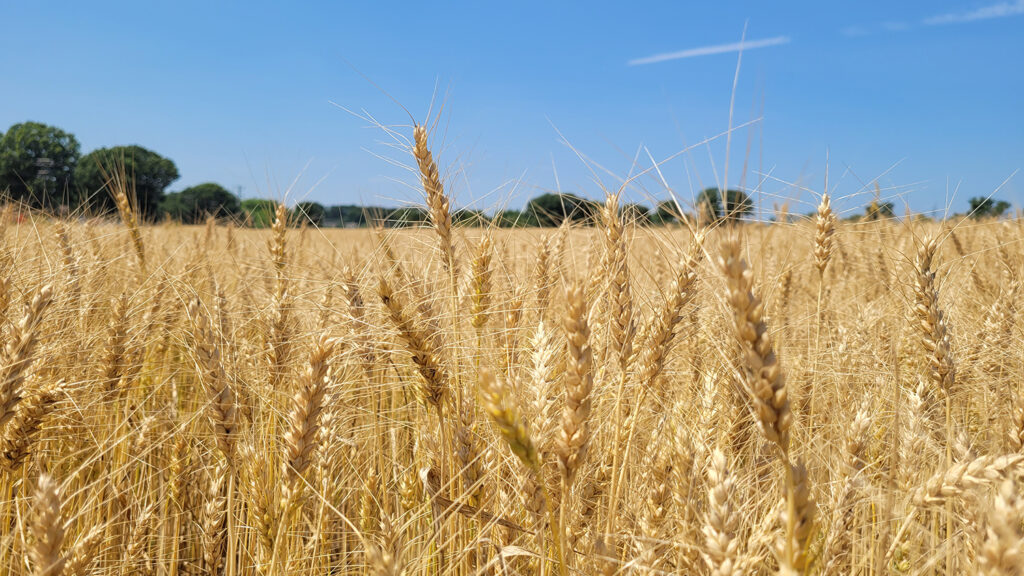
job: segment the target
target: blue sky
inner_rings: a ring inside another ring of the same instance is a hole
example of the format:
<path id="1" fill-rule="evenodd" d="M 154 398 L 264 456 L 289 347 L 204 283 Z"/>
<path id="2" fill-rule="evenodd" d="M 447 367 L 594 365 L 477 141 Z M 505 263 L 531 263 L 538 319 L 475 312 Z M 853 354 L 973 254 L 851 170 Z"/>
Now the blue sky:
<path id="1" fill-rule="evenodd" d="M 969 196 L 993 194 L 1024 208 L 1024 169 L 1024 73 L 1024 0 L 921 2 L 517 2 L 353 3 L 187 2 L 4 2 L 0 7 L 0 129 L 28 119 L 53 124 L 77 134 L 84 151 L 103 146 L 141 144 L 175 160 L 182 175 L 171 189 L 214 180 L 249 197 L 264 196 L 335 203 L 401 204 L 418 199 L 412 174 L 388 160 L 410 163 L 390 134 L 360 115 L 367 115 L 402 134 L 411 134 L 409 117 L 390 97 L 407 107 L 418 121 L 440 119 L 433 134 L 435 151 L 447 171 L 457 204 L 488 209 L 519 206 L 538 192 L 559 189 L 596 197 L 630 173 L 646 170 L 658 159 L 661 176 L 649 170 L 625 192 L 629 198 L 650 203 L 667 197 L 666 184 L 685 202 L 697 189 L 725 181 L 726 133 L 738 52 L 719 47 L 746 40 L 734 102 L 733 135 L 728 162 L 728 183 L 757 190 L 763 208 L 788 200 L 794 212 L 807 212 L 823 188 L 827 154 L 831 189 L 843 209 L 854 210 L 868 201 L 875 178 L 901 212 L 906 201 L 916 211 L 964 211 Z M 682 51 L 686 58 L 650 58 Z"/>

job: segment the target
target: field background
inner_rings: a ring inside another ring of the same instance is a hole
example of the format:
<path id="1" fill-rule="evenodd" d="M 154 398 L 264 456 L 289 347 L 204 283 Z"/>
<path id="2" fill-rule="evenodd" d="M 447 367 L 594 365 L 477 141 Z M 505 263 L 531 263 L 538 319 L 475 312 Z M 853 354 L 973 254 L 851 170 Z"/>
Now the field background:
<path id="1" fill-rule="evenodd" d="M 825 216 L 787 224 L 717 224 L 696 234 L 684 225 L 640 229 L 620 220 L 611 197 L 596 227 L 516 230 L 449 229 L 450 252 L 437 229 L 394 230 L 242 229 L 217 224 L 144 226 L 110 221 L 64 222 L 33 215 L 18 224 L 8 208 L 0 232 L 0 322 L 3 334 L 0 567 L 2 574 L 769 574 L 1018 574 L 1022 511 L 1014 483 L 1022 464 L 1022 357 L 1017 316 L 1022 258 L 1019 221 L 837 223 Z"/>

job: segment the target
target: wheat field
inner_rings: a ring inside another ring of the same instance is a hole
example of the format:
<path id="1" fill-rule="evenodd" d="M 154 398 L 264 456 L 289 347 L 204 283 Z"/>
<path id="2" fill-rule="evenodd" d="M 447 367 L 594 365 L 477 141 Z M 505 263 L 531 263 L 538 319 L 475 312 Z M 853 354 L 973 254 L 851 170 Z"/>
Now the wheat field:
<path id="1" fill-rule="evenodd" d="M 816 217 L 790 222 L 639 227 L 624 221 L 613 193 L 592 226 L 518 230 L 452 227 L 450 200 L 421 130 L 413 148 L 431 224 L 423 229 L 344 230 L 288 227 L 283 204 L 272 230 L 249 230 L 211 221 L 206 226 L 142 225 L 134 218 L 127 186 L 114 185 L 121 220 L 62 221 L 6 207 L 0 230 L 0 427 L 0 575 L 558 574 L 1022 574 L 1024 505 L 1017 490 L 1024 463 L 1024 360 L 1017 321 L 1022 266 L 1020 221 L 837 220 L 825 195 Z"/>

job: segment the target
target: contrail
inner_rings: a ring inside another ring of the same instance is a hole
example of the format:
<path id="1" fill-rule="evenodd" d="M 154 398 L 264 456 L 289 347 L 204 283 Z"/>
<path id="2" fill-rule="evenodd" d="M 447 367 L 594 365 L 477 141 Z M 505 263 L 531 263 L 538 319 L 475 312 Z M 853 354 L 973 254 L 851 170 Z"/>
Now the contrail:
<path id="1" fill-rule="evenodd" d="M 658 54 L 628 61 L 628 66 L 642 65 L 687 58 L 748 50 L 788 44 L 791 40 L 789 36 L 779 36 L 771 38 L 727 44 L 699 47 L 676 52 Z"/>
<path id="2" fill-rule="evenodd" d="M 940 15 L 925 19 L 923 24 L 930 25 L 934 25 L 949 24 L 971 22 L 979 20 L 1002 18 L 1024 14 L 1024 0 L 1018 0 L 1014 2 L 1003 2 L 988 6 L 982 7 L 972 11 L 959 13 L 949 13 Z"/>

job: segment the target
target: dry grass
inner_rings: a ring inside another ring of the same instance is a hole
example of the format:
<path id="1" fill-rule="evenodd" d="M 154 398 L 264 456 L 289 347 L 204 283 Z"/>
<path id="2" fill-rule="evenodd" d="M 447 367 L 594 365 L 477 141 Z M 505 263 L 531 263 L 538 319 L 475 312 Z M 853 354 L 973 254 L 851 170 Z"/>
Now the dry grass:
<path id="1" fill-rule="evenodd" d="M 123 223 L 6 219 L 0 237 L 0 575 L 243 574 L 1022 574 L 1024 506 L 1019 482 L 1024 464 L 1024 347 L 1020 346 L 1021 222 L 972 222 L 958 227 L 926 222 L 837 222 L 826 198 L 815 222 L 708 228 L 635 228 L 618 216 L 618 198 L 609 197 L 595 227 L 513 231 L 452 227 L 448 198 L 424 133 L 417 132 L 414 150 L 433 226 L 429 230 L 295 230 L 280 220 L 268 232 L 222 227 L 139 226 L 121 197 Z"/>

